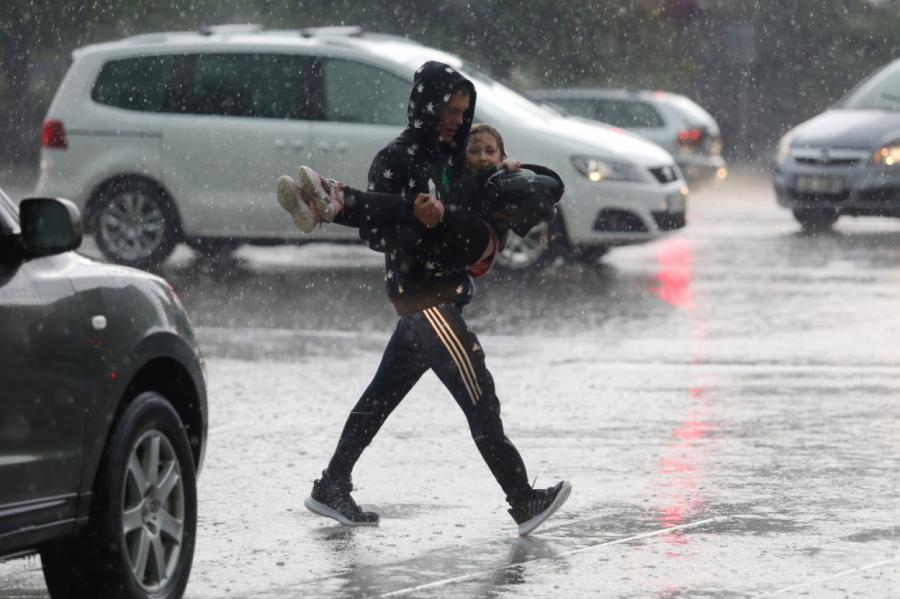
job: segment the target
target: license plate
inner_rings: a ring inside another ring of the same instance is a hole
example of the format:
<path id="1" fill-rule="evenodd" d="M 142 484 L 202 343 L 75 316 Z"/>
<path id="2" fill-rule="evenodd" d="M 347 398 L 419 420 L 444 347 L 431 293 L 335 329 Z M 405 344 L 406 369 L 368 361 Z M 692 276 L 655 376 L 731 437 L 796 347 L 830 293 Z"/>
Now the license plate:
<path id="1" fill-rule="evenodd" d="M 798 176 L 796 182 L 796 191 L 803 193 L 824 193 L 835 194 L 844 191 L 845 186 L 843 177 L 809 175 L 811 176 Z"/>

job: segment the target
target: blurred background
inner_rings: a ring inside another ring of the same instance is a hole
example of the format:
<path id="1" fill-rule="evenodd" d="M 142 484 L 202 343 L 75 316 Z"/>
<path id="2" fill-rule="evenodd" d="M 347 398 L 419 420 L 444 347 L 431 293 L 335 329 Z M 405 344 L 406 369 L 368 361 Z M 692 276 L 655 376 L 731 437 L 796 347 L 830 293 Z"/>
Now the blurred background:
<path id="1" fill-rule="evenodd" d="M 334 25 L 356 25 L 370 31 L 398 34 L 459 55 L 520 91 L 541 87 L 598 86 L 669 90 L 687 95 L 709 111 L 721 126 L 725 157 L 729 162 L 767 164 L 780 136 L 792 126 L 816 114 L 840 98 L 866 74 L 895 57 L 900 46 L 900 0 L 568 0 L 562 3 L 548 0 L 305 0 L 196 0 L 187 3 L 116 0 L 61 2 L 54 0 L 3 0 L 0 11 L 0 167 L 6 171 L 38 167 L 40 123 L 76 47 L 151 31 L 196 29 L 204 25 L 253 22 L 276 29 Z"/>

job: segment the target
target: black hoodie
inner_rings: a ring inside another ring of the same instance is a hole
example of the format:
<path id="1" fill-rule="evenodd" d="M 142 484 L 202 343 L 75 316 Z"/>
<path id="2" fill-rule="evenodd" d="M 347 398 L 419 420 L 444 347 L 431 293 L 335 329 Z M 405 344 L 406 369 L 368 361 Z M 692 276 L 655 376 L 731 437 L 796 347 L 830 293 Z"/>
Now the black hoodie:
<path id="1" fill-rule="evenodd" d="M 464 153 L 475 110 L 476 93 L 473 84 L 451 66 L 438 62 L 426 62 L 416 73 L 408 107 L 408 124 L 405 130 L 376 155 L 370 168 L 368 190 L 377 192 L 402 193 L 412 199 L 419 193 L 430 193 L 438 196 L 449 210 L 452 200 L 451 187 L 457 184 L 465 173 Z M 462 305 L 470 302 L 475 286 L 470 276 L 460 269 L 452 269 L 419 259 L 411 252 L 391 248 L 385 255 L 386 284 L 389 297 L 400 315 L 448 302 Z M 382 251 L 388 248 L 409 247 L 429 233 L 419 224 L 399 223 L 397 227 L 387 231 L 374 228 L 360 227 L 360 236 L 371 248 Z M 453 94 L 461 90 L 468 92 L 470 101 L 462 123 L 449 143 L 439 143 L 438 136 L 440 114 Z M 398 238 L 403 242 L 393 243 Z"/>

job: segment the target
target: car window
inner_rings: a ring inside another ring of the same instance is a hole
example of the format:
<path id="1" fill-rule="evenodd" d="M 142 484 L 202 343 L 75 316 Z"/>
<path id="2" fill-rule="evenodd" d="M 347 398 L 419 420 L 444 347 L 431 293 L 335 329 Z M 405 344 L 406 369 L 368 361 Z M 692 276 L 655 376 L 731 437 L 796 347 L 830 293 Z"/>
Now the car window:
<path id="1" fill-rule="evenodd" d="M 191 56 L 182 82 L 173 88 L 170 109 L 175 112 L 210 115 L 286 119 L 307 119 L 312 105 L 317 104 L 308 92 L 308 74 L 312 60 L 305 56 L 282 54 L 221 53 L 217 54 L 202 54 Z"/>
<path id="2" fill-rule="evenodd" d="M 692 100 L 684 96 L 673 94 L 665 94 L 662 99 L 668 102 L 678 110 L 691 126 L 705 126 L 709 127 L 715 125 L 715 121 L 711 115 L 702 107 Z"/>
<path id="3" fill-rule="evenodd" d="M 840 104 L 845 108 L 852 109 L 868 109 L 900 111 L 900 61 L 896 61 L 867 78 L 848 94 Z"/>
<path id="4" fill-rule="evenodd" d="M 125 109 L 141 111 L 160 112 L 164 111 L 167 92 L 173 81 L 176 71 L 177 56 L 150 56 L 113 60 L 104 64 L 96 80 L 91 93 L 91 98 L 96 102 Z"/>
<path id="5" fill-rule="evenodd" d="M 658 112 L 651 104 L 640 101 L 632 101 L 609 99 L 583 98 L 560 98 L 552 101 L 572 113 L 577 115 L 596 120 L 615 126 L 625 128 L 657 128 L 665 125 Z"/>
<path id="6" fill-rule="evenodd" d="M 411 84 L 398 76 L 373 66 L 353 61 L 338 59 L 326 59 L 321 66 L 322 87 L 324 91 L 324 120 L 344 122 L 402 126 L 407 123 L 407 115 L 406 111 Z"/>

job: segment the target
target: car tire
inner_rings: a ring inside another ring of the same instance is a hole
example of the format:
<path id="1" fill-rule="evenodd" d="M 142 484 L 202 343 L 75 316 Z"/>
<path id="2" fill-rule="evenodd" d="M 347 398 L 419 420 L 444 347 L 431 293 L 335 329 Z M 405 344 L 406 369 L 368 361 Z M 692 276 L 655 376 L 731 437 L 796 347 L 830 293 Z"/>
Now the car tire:
<path id="1" fill-rule="evenodd" d="M 192 565 L 196 528 L 196 476 L 193 458 L 183 424 L 171 404 L 157 392 L 145 392 L 135 398 L 114 424 L 98 472 L 88 526 L 74 536 L 42 548 L 41 555 L 45 579 L 52 599 L 179 599 L 184 592 Z"/>
<path id="2" fill-rule="evenodd" d="M 578 261 L 586 265 L 594 265 L 604 256 L 608 253 L 610 248 L 607 246 L 597 245 L 580 248 L 575 252 L 575 256 Z"/>
<path id="3" fill-rule="evenodd" d="M 192 248 L 197 254 L 199 258 L 209 260 L 220 260 L 229 258 L 234 251 L 242 244 L 238 241 L 224 238 L 187 238 L 185 240 L 188 246 Z"/>
<path id="4" fill-rule="evenodd" d="M 119 179 L 105 186 L 92 202 L 90 213 L 93 233 L 98 247 L 107 259 L 116 263 L 139 268 L 150 268 L 158 266 L 168 258 L 181 238 L 181 226 L 176 209 L 167 195 L 155 183 L 142 179 Z"/>
<path id="5" fill-rule="evenodd" d="M 827 230 L 838 221 L 839 214 L 836 210 L 828 208 L 795 208 L 792 215 L 805 231 L 811 232 Z"/>
<path id="6" fill-rule="evenodd" d="M 496 264 L 503 269 L 512 270 L 525 270 L 536 266 L 542 263 L 550 249 L 550 229 L 548 223 L 541 223 L 533 227 L 523 238 L 512 232 L 508 235 L 505 247 L 497 257 Z"/>

